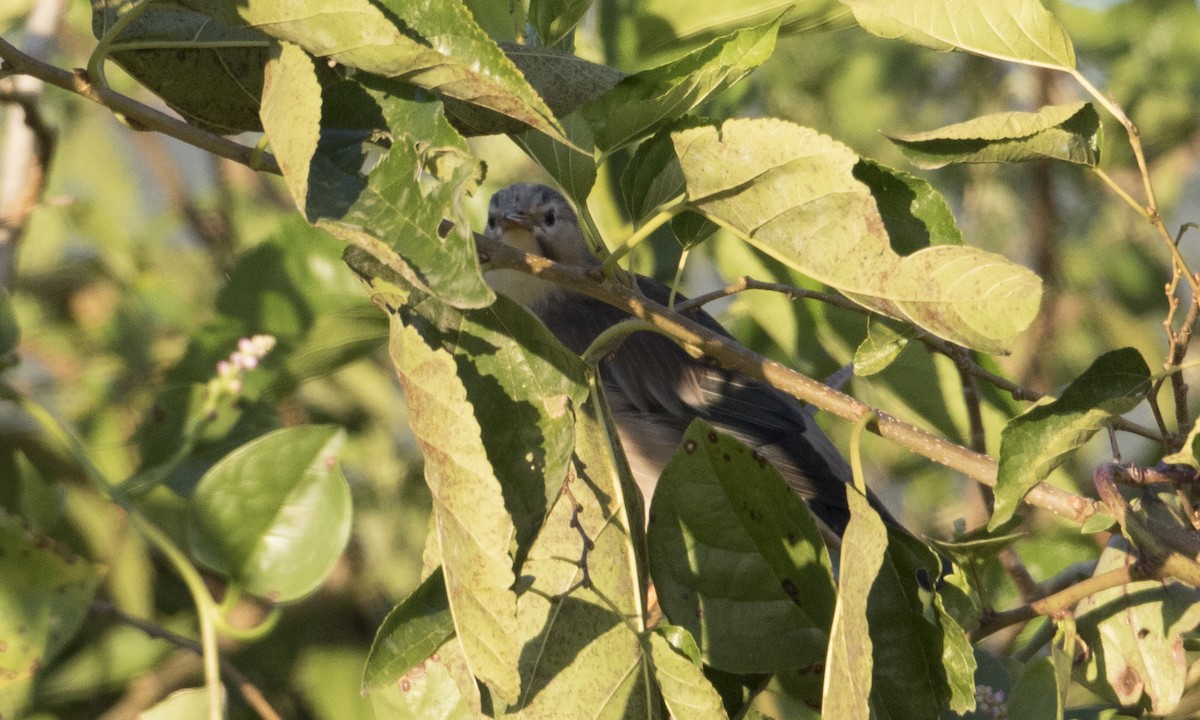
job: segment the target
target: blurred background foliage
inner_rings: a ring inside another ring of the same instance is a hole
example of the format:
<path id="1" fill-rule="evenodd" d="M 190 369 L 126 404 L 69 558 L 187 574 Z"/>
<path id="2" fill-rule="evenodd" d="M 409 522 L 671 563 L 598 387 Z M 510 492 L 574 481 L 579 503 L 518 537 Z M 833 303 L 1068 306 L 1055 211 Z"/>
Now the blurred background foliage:
<path id="1" fill-rule="evenodd" d="M 281 424 L 336 423 L 350 432 L 342 466 L 353 493 L 352 545 L 320 592 L 290 607 L 268 639 L 225 648 L 231 658 L 288 718 L 370 718 L 358 689 L 365 652 L 385 612 L 416 587 L 431 504 L 385 345 L 386 322 L 339 259 L 339 244 L 301 222 L 279 181 L 157 135 L 129 131 L 107 110 L 68 93 L 49 91 L 41 108 L 59 135 L 44 202 L 34 214 L 20 248 L 11 301 L 20 330 L 19 363 L 7 380 L 68 426 L 108 477 L 127 478 L 152 449 L 156 409 L 180 400 L 192 384 L 205 382 L 241 336 L 270 332 L 281 344 L 250 377 L 239 415 L 170 482 L 188 483 L 229 448 Z M 1000 252 L 1034 269 L 1048 284 L 1042 314 L 1015 354 L 995 361 L 1001 371 L 1025 385 L 1048 393 L 1074 377 L 1103 351 L 1131 344 L 1150 360 L 1162 357 L 1169 258 L 1148 227 L 1081 169 L 1060 164 L 980 165 L 917 173 L 881 133 L 917 132 L 985 113 L 1077 99 L 1063 77 L 964 55 L 943 55 L 865 35 L 835 2 L 799 1 L 773 57 L 747 80 L 701 109 L 711 117 L 776 116 L 810 126 L 879 161 L 926 177 L 950 200 L 969 244 Z M 1048 3 L 1073 37 L 1084 70 L 1121 103 L 1140 127 L 1167 226 L 1176 227 L 1196 210 L 1200 44 L 1200 11 L 1191 0 L 1145 0 L 1113 3 Z M 0 426 L 0 504 L 82 555 L 108 565 L 101 595 L 119 610 L 191 633 L 187 593 L 115 508 L 82 482 L 64 484 L 72 459 L 28 426 Z M 199 659 L 96 614 L 33 688 L 35 718 L 125 717 L 148 697 L 195 683 Z M 771 16 L 791 3 L 758 3 L 746 15 L 722 11 L 738 5 L 712 0 L 598 0 L 574 40 L 577 54 L 629 72 L 685 52 L 721 32 Z M 825 305 L 758 293 L 718 305 L 723 321 L 749 346 L 821 379 L 849 362 L 868 329 L 864 318 Z M 868 443 L 873 484 L 912 528 L 947 537 L 957 521 L 974 528 L 987 517 L 975 486 L 878 438 Z M 913 346 L 881 375 L 853 380 L 848 391 L 866 402 L 969 446 L 960 380 L 952 364 Z M 685 288 L 693 293 L 718 287 L 741 275 L 816 287 L 756 251 L 718 236 L 690 256 Z M 1096 556 L 1094 540 L 1040 516 L 1017 551 L 1039 579 Z M 505 137 L 471 141 L 488 168 L 486 184 L 471 202 L 479 226 L 491 191 L 541 172 Z M 81 66 L 94 44 L 89 3 L 70 0 L 51 61 L 63 68 Z M 593 193 L 593 209 L 609 242 L 629 234 L 614 180 L 630 157 L 614 156 Z M 665 233 L 633 257 L 636 269 L 670 280 L 681 248 Z M 1052 479 L 1076 490 L 1090 477 L 1090 463 L 1108 459 L 1107 439 L 1101 437 Z M 1120 127 L 1108 126 L 1104 148 L 1117 181 L 1134 188 L 1138 181 Z M 494 37 L 512 40 L 519 31 L 492 0 L 467 2 Z M 1011 398 L 984 388 L 989 444 L 1018 408 Z M 0 6 L 0 29 L 17 39 L 32 0 Z M 999 565 L 990 569 L 988 591 L 999 608 L 1018 600 Z M 153 98 L 112 65 L 109 79 L 118 91 L 153 104 Z M 835 437 L 844 439 L 848 428 L 820 419 Z M 171 500 L 164 495 L 155 510 L 170 518 Z M 1015 640 L 1002 634 L 992 641 L 1001 652 Z M 1132 461 L 1140 449 L 1132 442 L 1121 450 Z M 233 702 L 233 717 L 250 717 L 248 709 Z"/>

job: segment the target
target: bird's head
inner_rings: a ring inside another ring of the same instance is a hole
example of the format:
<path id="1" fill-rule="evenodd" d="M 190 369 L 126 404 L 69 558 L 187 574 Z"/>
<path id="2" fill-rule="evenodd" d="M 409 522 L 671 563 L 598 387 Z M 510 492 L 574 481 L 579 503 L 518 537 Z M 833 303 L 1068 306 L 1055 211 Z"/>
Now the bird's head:
<path id="1" fill-rule="evenodd" d="M 571 204 L 557 191 L 544 185 L 530 184 L 515 184 L 496 192 L 490 200 L 485 236 L 502 241 L 526 252 L 539 255 L 558 262 L 578 265 L 595 263 L 580 228 L 578 218 Z"/>
<path id="2" fill-rule="evenodd" d="M 559 192 L 542 184 L 515 184 L 496 192 L 490 200 L 487 223 L 483 234 L 489 238 L 501 241 L 525 252 L 542 256 L 553 261 L 577 265 L 593 265 L 599 263 L 589 251 L 573 207 Z M 485 278 L 494 290 L 508 296 L 537 313 L 562 292 L 559 286 L 515 270 L 500 269 L 487 272 Z"/>

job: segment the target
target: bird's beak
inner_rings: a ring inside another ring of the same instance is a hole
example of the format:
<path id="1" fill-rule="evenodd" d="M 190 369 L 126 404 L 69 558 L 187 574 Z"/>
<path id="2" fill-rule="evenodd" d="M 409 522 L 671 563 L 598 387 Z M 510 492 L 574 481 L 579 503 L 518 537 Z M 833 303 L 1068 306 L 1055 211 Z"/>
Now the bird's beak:
<path id="1" fill-rule="evenodd" d="M 530 218 L 526 215 L 522 213 L 513 213 L 502 216 L 500 223 L 503 229 L 508 230 L 514 228 L 519 228 L 527 231 L 531 230 L 532 226 Z"/>

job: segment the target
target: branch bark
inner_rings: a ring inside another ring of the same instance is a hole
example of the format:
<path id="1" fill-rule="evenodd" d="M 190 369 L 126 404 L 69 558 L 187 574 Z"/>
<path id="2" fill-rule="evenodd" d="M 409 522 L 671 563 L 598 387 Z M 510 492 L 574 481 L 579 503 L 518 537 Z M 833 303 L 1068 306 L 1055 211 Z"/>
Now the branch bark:
<path id="1" fill-rule="evenodd" d="M 0 37 L 0 71 L 10 74 L 27 75 L 86 98 L 104 106 L 123 118 L 134 129 L 155 131 L 172 137 L 218 156 L 227 158 L 261 171 L 280 174 L 279 165 L 270 153 L 258 153 L 253 149 L 201 129 L 107 88 L 91 84 L 82 68 L 71 72 L 40 61 L 22 52 Z"/>
<path id="2" fill-rule="evenodd" d="M 618 307 L 643 320 L 669 335 L 685 347 L 709 357 L 724 366 L 771 385 L 805 402 L 852 422 L 874 412 L 879 420 L 868 428 L 883 437 L 988 486 L 995 486 L 998 462 L 990 456 L 972 451 L 893 417 L 772 360 L 763 357 L 704 328 L 681 314 L 649 301 L 628 288 L 582 269 L 559 264 L 538 256 L 526 254 L 501 242 L 475 235 L 480 258 L 494 268 L 518 270 L 564 286 Z M 1027 503 L 1050 511 L 1076 523 L 1082 523 L 1098 510 L 1094 501 L 1042 483 L 1034 487 L 1025 498 Z M 380 248 L 365 248 L 381 260 L 395 255 L 380 243 Z M 407 267 L 393 267 L 403 275 L 411 274 Z"/>

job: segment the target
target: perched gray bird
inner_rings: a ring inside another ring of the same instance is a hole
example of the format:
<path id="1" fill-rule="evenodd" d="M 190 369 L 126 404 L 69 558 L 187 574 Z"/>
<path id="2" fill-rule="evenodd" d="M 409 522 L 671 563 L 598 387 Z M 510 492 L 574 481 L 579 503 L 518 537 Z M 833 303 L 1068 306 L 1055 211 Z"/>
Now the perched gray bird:
<path id="1" fill-rule="evenodd" d="M 768 385 L 695 358 L 665 337 L 642 331 L 626 338 L 619 348 L 600 365 L 601 376 L 623 448 L 648 506 L 661 472 L 677 448 L 687 427 L 697 416 L 755 448 L 772 463 L 821 520 L 840 537 L 849 519 L 844 484 L 851 481 L 851 470 L 846 460 L 796 399 Z M 491 198 L 485 236 L 552 260 L 577 266 L 598 267 L 600 263 L 589 251 L 574 209 L 560 193 L 544 185 L 516 184 L 499 191 Z M 630 316 L 605 303 L 515 270 L 491 270 L 486 277 L 495 291 L 508 295 L 535 313 L 562 343 L 581 354 L 601 332 Z M 666 306 L 670 288 L 648 277 L 635 276 L 641 292 L 648 299 Z M 710 315 L 698 310 L 688 314 L 693 320 L 726 337 L 731 337 Z M 890 523 L 897 524 L 878 501 L 871 501 Z"/>

